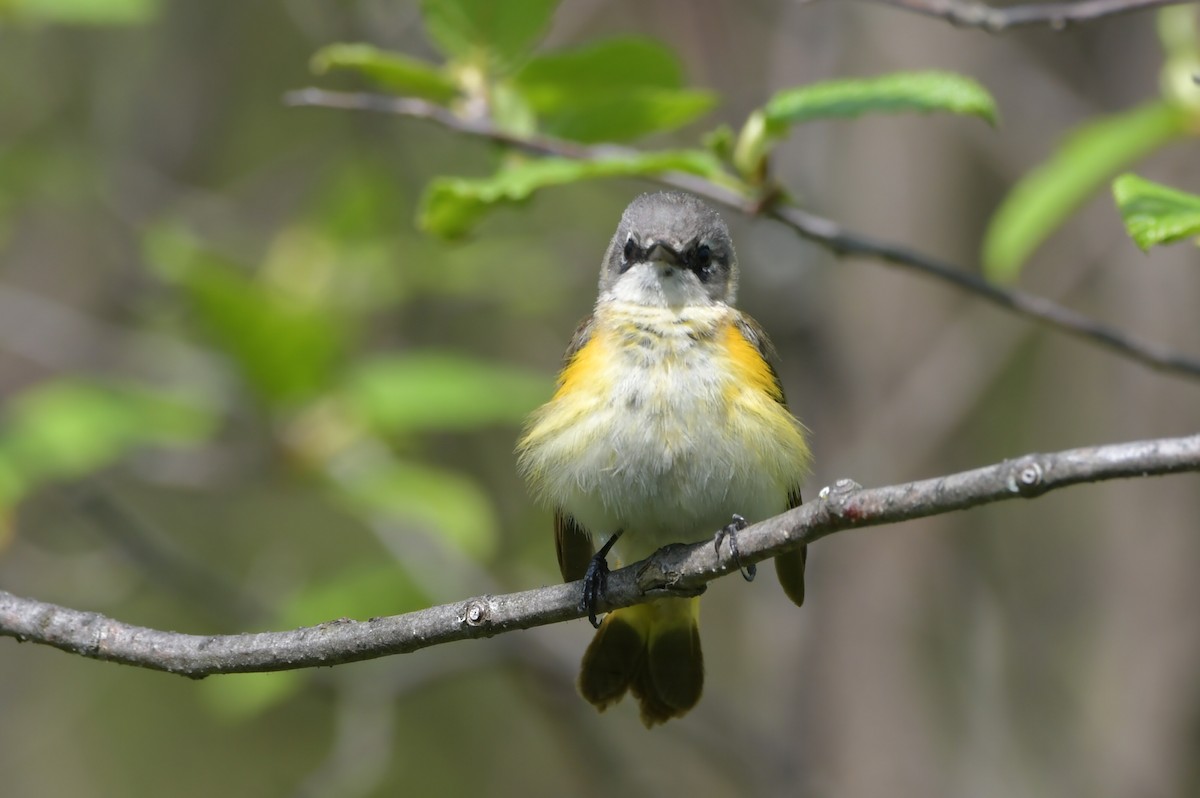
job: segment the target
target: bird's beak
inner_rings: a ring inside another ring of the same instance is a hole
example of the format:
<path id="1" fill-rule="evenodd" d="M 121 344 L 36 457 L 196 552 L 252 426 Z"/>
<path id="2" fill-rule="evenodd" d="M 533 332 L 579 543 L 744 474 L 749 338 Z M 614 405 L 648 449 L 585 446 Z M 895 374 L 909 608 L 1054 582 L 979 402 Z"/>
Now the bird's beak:
<path id="1" fill-rule="evenodd" d="M 651 241 L 646 248 L 646 262 L 659 263 L 671 267 L 678 267 L 682 265 L 679 252 L 667 243 L 659 241 Z"/>

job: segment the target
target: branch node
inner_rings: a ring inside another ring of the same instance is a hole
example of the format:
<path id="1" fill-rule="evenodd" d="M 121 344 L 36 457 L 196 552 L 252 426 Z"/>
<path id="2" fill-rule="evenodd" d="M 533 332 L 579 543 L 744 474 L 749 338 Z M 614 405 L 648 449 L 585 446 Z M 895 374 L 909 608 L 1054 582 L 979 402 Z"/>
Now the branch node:
<path id="1" fill-rule="evenodd" d="M 472 599 L 465 604 L 463 612 L 459 616 L 459 622 L 472 627 L 481 627 L 489 624 L 492 617 L 493 602 L 491 596 L 483 596 Z"/>
<path id="2" fill-rule="evenodd" d="M 831 486 L 825 486 L 819 491 L 818 498 L 826 501 L 839 499 L 858 491 L 862 490 L 863 486 L 852 479 L 848 478 L 840 478 Z"/>
<path id="3" fill-rule="evenodd" d="M 1012 493 L 1027 497 L 1037 496 L 1044 492 L 1044 471 L 1037 459 L 1025 458 L 1015 462 L 1006 482 L 1007 489 Z"/>
<path id="4" fill-rule="evenodd" d="M 860 503 L 850 501 L 859 491 L 863 490 L 863 486 L 852 479 L 846 478 L 840 478 L 831 486 L 827 486 L 821 489 L 818 495 L 819 499 L 825 502 L 825 510 L 831 516 L 855 523 L 861 520 L 864 514 Z"/>

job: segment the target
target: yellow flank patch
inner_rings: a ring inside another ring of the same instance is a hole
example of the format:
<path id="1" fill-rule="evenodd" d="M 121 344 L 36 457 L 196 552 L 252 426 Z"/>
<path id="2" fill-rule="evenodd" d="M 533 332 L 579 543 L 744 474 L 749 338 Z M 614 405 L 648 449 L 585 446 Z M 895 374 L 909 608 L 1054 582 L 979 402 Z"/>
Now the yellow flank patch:
<path id="1" fill-rule="evenodd" d="M 605 361 L 609 355 L 604 334 L 598 330 L 591 337 L 585 345 L 576 352 L 560 374 L 558 387 L 554 395 L 555 399 L 582 390 L 597 390 L 596 382 L 604 371 Z"/>
<path id="2" fill-rule="evenodd" d="M 736 382 L 742 386 L 763 392 L 777 402 L 782 401 L 781 389 L 769 364 L 754 345 L 748 341 L 736 324 L 731 323 L 726 327 L 725 336 L 726 351 L 732 362 L 736 376 Z"/>

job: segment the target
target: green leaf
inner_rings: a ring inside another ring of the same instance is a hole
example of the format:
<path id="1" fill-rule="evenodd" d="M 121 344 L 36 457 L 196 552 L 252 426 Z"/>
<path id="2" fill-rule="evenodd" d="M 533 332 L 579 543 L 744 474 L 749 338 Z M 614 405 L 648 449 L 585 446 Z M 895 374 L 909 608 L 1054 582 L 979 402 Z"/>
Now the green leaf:
<path id="1" fill-rule="evenodd" d="M 399 53 L 382 50 L 366 44 L 348 44 L 338 43 L 321 48 L 311 59 L 311 69 L 319 75 L 334 70 L 349 70 L 359 73 L 382 88 L 400 94 L 419 97 L 444 104 L 458 96 L 459 92 L 458 86 L 435 65 Z"/>
<path id="2" fill-rule="evenodd" d="M 587 142 L 631 140 L 647 134 L 676 128 L 689 122 L 706 112 L 715 104 L 715 96 L 708 92 L 684 88 L 683 70 L 674 54 L 659 42 L 645 38 L 624 37 L 598 42 L 583 48 L 533 57 L 513 78 L 513 82 L 539 118 L 544 131 L 562 137 Z"/>
<path id="3" fill-rule="evenodd" d="M 1143 179 L 1134 174 L 1123 174 L 1115 180 L 1112 187 L 1115 200 L 1124 220 L 1128 233 L 1142 250 L 1148 250 L 1151 246 L 1173 243 L 1186 238 L 1200 235 L 1200 196 L 1181 191 Z"/>
<path id="4" fill-rule="evenodd" d="M 558 4 L 558 0 L 423 0 L 422 9 L 425 26 L 433 42 L 448 56 L 472 62 L 485 62 L 500 70 L 511 68 L 531 50 L 546 30 Z"/>
<path id="5" fill-rule="evenodd" d="M 8 0 L 0 3 L 0 17 L 10 15 L 38 22 L 58 24 L 102 25 L 130 25 L 148 22 L 155 16 L 159 6 L 159 0 Z"/>
<path id="6" fill-rule="evenodd" d="M 305 399 L 328 384 L 333 369 L 341 363 L 350 336 L 345 321 L 326 306 L 312 298 L 288 292 L 255 279 L 249 272 L 197 248 L 194 243 L 172 230 L 154 230 L 146 239 L 147 256 L 162 276 L 181 286 L 187 295 L 200 327 L 238 366 L 259 397 L 271 404 L 282 405 Z"/>
<path id="7" fill-rule="evenodd" d="M 533 56 L 514 76 L 513 80 L 530 98 L 535 107 L 542 108 L 580 99 L 579 93 L 589 91 L 620 93 L 627 90 L 647 88 L 670 89 L 680 88 L 684 82 L 683 69 L 673 52 L 657 40 L 643 37 L 614 37 L 574 49 Z"/>
<path id="8" fill-rule="evenodd" d="M 201 440 L 211 433 L 217 422 L 213 412 L 173 393 L 148 386 L 131 383 L 63 379 L 38 385 L 9 401 L 0 434 L 0 503 L 10 502 L 26 490 L 45 480 L 83 476 L 115 461 L 133 449 L 146 446 L 177 446 Z"/>
<path id="9" fill-rule="evenodd" d="M 1155 102 L 1117 114 L 1100 118 L 1075 130 L 1048 160 L 1024 176 L 1011 190 L 993 216 L 985 234 L 982 251 L 984 274 L 993 280 L 1005 283 L 1014 280 L 1031 253 L 1085 201 L 1122 169 L 1187 131 L 1187 116 L 1167 103 Z"/>
<path id="10" fill-rule="evenodd" d="M 463 235 L 495 204 L 524 200 L 541 188 L 603 177 L 656 175 L 666 172 L 682 172 L 699 175 L 718 182 L 729 183 L 729 177 L 713 153 L 701 150 L 679 150 L 650 152 L 588 160 L 549 158 L 521 162 L 484 179 L 440 178 L 432 181 L 424 194 L 418 216 L 418 224 L 423 229 L 448 239 Z"/>
<path id="11" fill-rule="evenodd" d="M 493 425 L 519 423 L 551 393 L 552 385 L 546 376 L 495 363 L 448 353 L 421 352 L 405 355 L 382 357 L 362 363 L 348 376 L 343 395 L 348 405 L 362 422 L 375 429 L 392 435 L 428 431 L 453 431 L 470 430 Z"/>
<path id="12" fill-rule="evenodd" d="M 631 92 L 623 97 L 594 94 L 578 101 L 574 106 L 565 106 L 559 111 L 541 116 L 541 128 L 546 132 L 559 137 L 587 143 L 630 141 L 651 134 L 675 129 L 691 122 L 707 113 L 716 103 L 716 97 L 711 92 L 684 89 L 670 90 L 644 89 Z"/>
<path id="13" fill-rule="evenodd" d="M 339 324 L 321 308 L 266 289 L 238 271 L 210 263 L 204 268 L 193 271 L 186 282 L 200 320 L 214 340 L 239 363 L 245 376 L 261 397 L 272 403 L 282 404 L 306 398 L 326 385 L 330 374 L 344 353 L 345 335 Z"/>
<path id="14" fill-rule="evenodd" d="M 781 135 L 792 124 L 818 119 L 840 117 L 855 117 L 865 113 L 917 111 L 921 112 L 942 111 L 979 117 L 993 124 L 997 122 L 997 112 L 994 100 L 986 90 L 975 81 L 960 75 L 944 72 L 913 72 L 890 74 L 873 78 L 836 80 L 785 90 L 774 95 L 762 109 L 769 130 L 776 136 Z"/>
<path id="15" fill-rule="evenodd" d="M 497 544 L 498 526 L 491 501 L 476 483 L 464 476 L 423 463 L 407 463 L 383 457 L 339 473 L 335 485 L 340 494 L 353 510 L 381 517 L 395 523 L 424 527 L 438 539 L 472 558 L 483 560 L 493 553 Z"/>

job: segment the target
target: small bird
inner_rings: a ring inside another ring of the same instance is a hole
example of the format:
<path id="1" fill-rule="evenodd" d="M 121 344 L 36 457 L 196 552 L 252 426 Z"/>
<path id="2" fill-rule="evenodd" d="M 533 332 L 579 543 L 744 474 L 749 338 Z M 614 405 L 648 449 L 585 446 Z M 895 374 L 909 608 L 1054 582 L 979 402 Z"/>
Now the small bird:
<path id="1" fill-rule="evenodd" d="M 693 195 L 682 193 L 652 193 L 639 196 L 626 208 L 602 262 L 595 312 L 579 326 L 568 348 L 553 397 L 531 415 L 517 448 L 519 468 L 535 498 L 553 510 L 557 557 L 564 581 L 585 579 L 585 598 L 595 626 L 595 599 L 607 572 L 605 557 L 614 543 L 625 562 L 641 560 L 666 544 L 695 542 L 716 535 L 716 546 L 727 536 L 736 560 L 736 530 L 800 504 L 800 485 L 811 463 L 803 425 L 789 412 L 772 360 L 775 352 L 760 325 L 734 307 L 739 268 L 728 229 L 721 216 Z M 640 704 L 640 716 L 647 728 L 687 713 L 700 699 L 704 673 L 698 626 L 699 598 L 665 598 L 607 613 L 585 653 L 578 684 L 584 698 L 602 711 L 631 691 Z M 776 557 L 777 575 L 787 595 L 798 606 L 804 601 L 805 548 Z M 597 553 L 595 539 L 608 541 Z"/>

